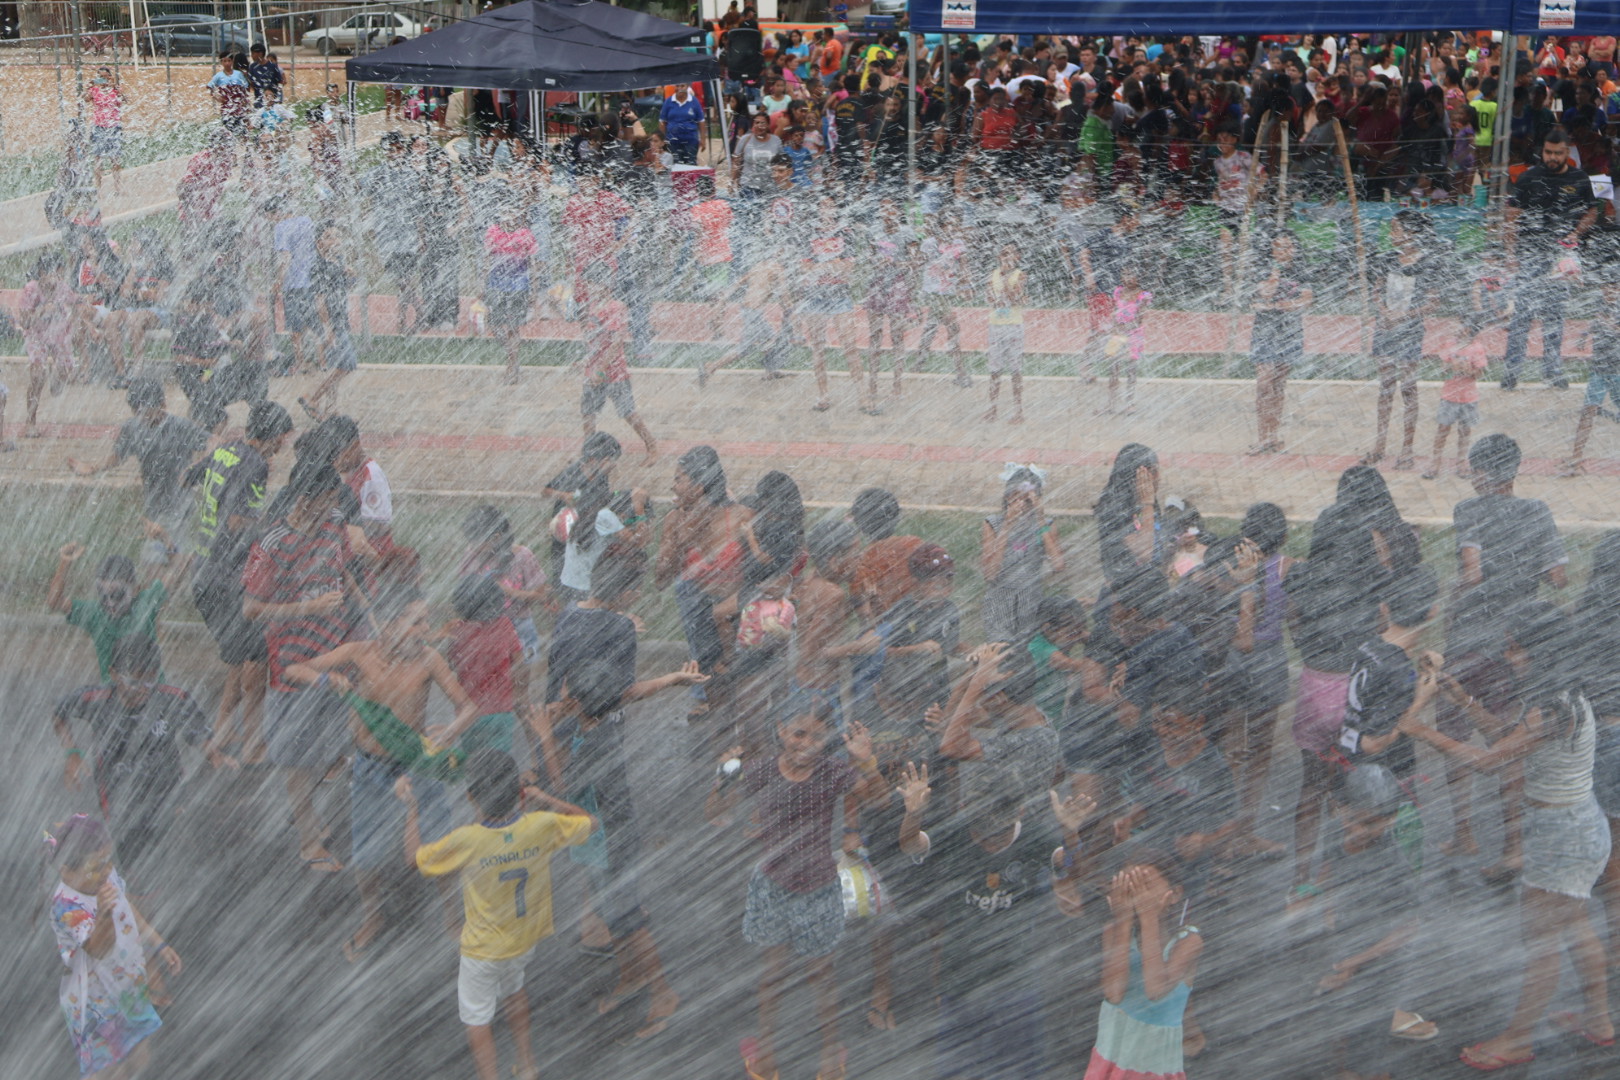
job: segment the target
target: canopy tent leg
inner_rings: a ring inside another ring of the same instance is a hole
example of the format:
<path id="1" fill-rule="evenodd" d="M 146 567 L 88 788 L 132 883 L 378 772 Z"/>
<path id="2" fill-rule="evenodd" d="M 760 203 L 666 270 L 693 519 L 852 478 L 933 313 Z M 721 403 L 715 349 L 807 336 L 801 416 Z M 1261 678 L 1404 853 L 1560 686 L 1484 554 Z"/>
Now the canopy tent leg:
<path id="1" fill-rule="evenodd" d="M 539 110 L 540 92 L 536 90 L 529 91 L 530 132 L 533 145 L 537 147 L 541 145 L 543 126 L 543 119 Z"/>
<path id="2" fill-rule="evenodd" d="M 918 96 L 917 73 L 917 47 L 919 43 L 918 35 L 908 32 L 906 38 L 908 45 L 908 86 L 907 171 L 906 175 L 908 189 L 915 184 L 917 149 L 917 100 Z"/>
<path id="3" fill-rule="evenodd" d="M 942 34 L 941 64 L 939 80 L 944 89 L 944 113 L 943 122 L 947 131 L 951 129 L 953 106 L 953 85 L 951 81 L 951 59 L 949 34 Z"/>
<path id="4" fill-rule="evenodd" d="M 1490 194 L 1499 207 L 1505 199 L 1508 188 L 1508 167 L 1510 152 L 1512 113 L 1512 91 L 1516 81 L 1517 39 L 1510 29 L 1503 32 L 1504 46 L 1498 81 L 1498 105 L 1492 142 Z"/>
<path id="5" fill-rule="evenodd" d="M 357 145 L 358 111 L 357 83 L 346 80 L 347 93 L 348 123 L 350 147 L 352 151 Z"/>
<path id="6" fill-rule="evenodd" d="M 729 168 L 731 158 L 729 134 L 729 118 L 726 112 L 726 103 L 723 93 L 723 85 L 718 79 L 714 83 L 718 107 L 716 113 L 719 119 L 721 129 L 720 133 L 723 151 L 723 162 Z"/>

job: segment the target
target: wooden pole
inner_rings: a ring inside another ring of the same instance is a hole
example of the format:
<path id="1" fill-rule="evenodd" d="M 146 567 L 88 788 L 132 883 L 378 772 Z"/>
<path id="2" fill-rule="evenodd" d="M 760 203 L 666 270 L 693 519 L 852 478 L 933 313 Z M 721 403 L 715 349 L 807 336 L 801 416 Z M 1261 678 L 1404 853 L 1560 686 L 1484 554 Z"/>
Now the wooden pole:
<path id="1" fill-rule="evenodd" d="M 1361 347 L 1364 355 L 1370 353 L 1366 338 L 1367 323 L 1372 314 L 1368 292 L 1366 252 L 1359 214 L 1359 204 L 1354 175 L 1342 126 L 1336 117 L 1332 122 L 1337 149 L 1346 184 L 1350 210 L 1350 221 L 1354 236 L 1356 256 L 1356 283 L 1363 316 L 1360 322 Z"/>
<path id="2" fill-rule="evenodd" d="M 1289 128 L 1287 123 L 1280 125 L 1280 133 L 1276 227 L 1280 230 L 1286 226 L 1288 215 L 1288 188 L 1290 153 Z"/>

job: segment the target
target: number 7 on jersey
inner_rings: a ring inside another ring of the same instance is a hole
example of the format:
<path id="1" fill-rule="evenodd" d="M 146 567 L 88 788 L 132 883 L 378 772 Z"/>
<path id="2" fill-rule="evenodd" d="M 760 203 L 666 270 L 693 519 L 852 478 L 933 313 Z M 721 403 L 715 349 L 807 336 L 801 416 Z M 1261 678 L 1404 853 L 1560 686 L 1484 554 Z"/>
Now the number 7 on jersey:
<path id="1" fill-rule="evenodd" d="M 530 872 L 522 867 L 501 872 L 498 877 L 499 882 L 515 881 L 514 896 L 514 912 L 516 917 L 521 918 L 526 917 L 526 887 Z"/>

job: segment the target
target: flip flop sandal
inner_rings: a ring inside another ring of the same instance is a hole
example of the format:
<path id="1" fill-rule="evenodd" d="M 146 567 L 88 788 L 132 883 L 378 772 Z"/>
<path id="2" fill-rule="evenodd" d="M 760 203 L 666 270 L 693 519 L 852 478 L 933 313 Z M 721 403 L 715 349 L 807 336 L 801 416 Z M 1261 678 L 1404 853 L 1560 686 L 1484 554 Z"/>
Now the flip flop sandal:
<path id="1" fill-rule="evenodd" d="M 1437 1025 L 1433 1025 L 1419 1014 L 1413 1013 L 1410 1020 L 1390 1030 L 1390 1037 L 1408 1041 L 1421 1042 L 1431 1041 L 1439 1036 L 1439 1030 Z M 1432 1029 L 1426 1034 L 1413 1034 L 1411 1030 L 1426 1024 L 1432 1025 Z"/>
<path id="2" fill-rule="evenodd" d="M 1595 1035 L 1585 1028 L 1578 1013 L 1563 1011 L 1552 1014 L 1549 1019 L 1552 1024 L 1565 1034 L 1582 1038 L 1596 1047 L 1607 1048 L 1615 1045 L 1615 1037 L 1602 1038 Z"/>
<path id="3" fill-rule="evenodd" d="M 826 1073 L 818 1072 L 815 1080 L 846 1080 L 847 1076 L 846 1068 L 847 1056 L 847 1049 L 841 1049 L 838 1054 L 838 1061 L 833 1071 Z"/>
<path id="4" fill-rule="evenodd" d="M 1522 1058 L 1510 1059 L 1482 1051 L 1480 1047 L 1484 1044 L 1476 1044 L 1465 1048 L 1459 1053 L 1459 1061 L 1469 1067 L 1479 1071 L 1490 1072 L 1528 1064 L 1535 1060 L 1535 1055 L 1532 1053 Z"/>
<path id="5" fill-rule="evenodd" d="M 755 1070 L 755 1063 L 757 1056 L 757 1041 L 752 1037 L 746 1037 L 740 1041 L 739 1048 L 748 1080 L 779 1080 L 780 1072 L 775 1070 L 768 1078 Z"/>

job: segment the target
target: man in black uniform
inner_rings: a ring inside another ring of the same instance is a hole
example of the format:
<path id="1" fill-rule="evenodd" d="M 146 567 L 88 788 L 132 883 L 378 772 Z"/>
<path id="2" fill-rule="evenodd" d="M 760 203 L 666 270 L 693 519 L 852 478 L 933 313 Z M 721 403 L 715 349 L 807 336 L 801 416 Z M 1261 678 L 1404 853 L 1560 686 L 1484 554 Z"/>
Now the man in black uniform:
<path id="1" fill-rule="evenodd" d="M 1596 222 L 1600 207 L 1587 174 L 1570 164 L 1568 138 L 1560 127 L 1548 132 L 1542 147 L 1542 164 L 1527 169 L 1518 180 L 1508 202 L 1504 240 L 1510 258 L 1517 257 L 1514 304 L 1508 330 L 1502 390 L 1514 390 L 1525 358 L 1531 320 L 1542 319 L 1543 373 L 1548 384 L 1560 390 L 1569 386 L 1561 365 L 1564 313 L 1569 294 L 1568 279 L 1558 266 L 1565 257 L 1574 256 L 1582 239 Z"/>

